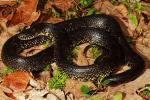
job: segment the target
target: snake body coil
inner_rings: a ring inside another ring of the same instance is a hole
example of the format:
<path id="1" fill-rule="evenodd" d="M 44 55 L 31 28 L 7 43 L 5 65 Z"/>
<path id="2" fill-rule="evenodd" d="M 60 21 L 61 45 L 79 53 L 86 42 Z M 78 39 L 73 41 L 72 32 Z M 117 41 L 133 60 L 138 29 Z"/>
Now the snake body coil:
<path id="1" fill-rule="evenodd" d="M 90 80 L 95 82 L 99 76 L 104 76 L 113 83 L 118 83 L 126 81 L 135 79 L 137 77 L 143 72 L 144 68 L 144 62 L 142 58 L 138 54 L 134 52 L 128 44 L 123 36 L 120 26 L 116 20 L 112 17 L 108 15 L 102 14 L 98 15 L 94 15 L 73 19 L 59 23 L 55 24 L 42 23 L 32 26 L 28 29 L 23 31 L 19 34 L 12 37 L 4 44 L 2 51 L 2 60 L 7 66 L 11 66 L 15 68 L 20 69 L 31 71 L 42 70 L 44 66 L 54 61 L 54 59 L 57 64 L 59 69 L 70 77 L 84 81 Z M 89 48 L 94 46 L 102 50 L 102 54 L 94 61 L 94 64 L 86 66 L 80 66 L 75 64 L 70 57 L 72 56 L 72 52 L 75 47 L 84 43 L 89 43 Z M 52 46 L 35 55 L 27 57 L 23 57 L 19 55 L 20 52 L 35 45 L 41 44 L 46 41 L 47 40 L 52 41 Z M 129 65 L 130 69 L 122 73 L 112 75 L 112 73 L 116 71 L 120 66 L 125 64 Z"/>

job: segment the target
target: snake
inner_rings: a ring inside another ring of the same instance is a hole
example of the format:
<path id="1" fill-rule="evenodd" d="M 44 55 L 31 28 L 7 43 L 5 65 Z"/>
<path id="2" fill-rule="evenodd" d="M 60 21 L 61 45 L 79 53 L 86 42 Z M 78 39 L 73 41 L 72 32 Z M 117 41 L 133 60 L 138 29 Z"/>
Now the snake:
<path id="1" fill-rule="evenodd" d="M 143 58 L 130 47 L 123 34 L 123 32 L 117 20 L 113 16 L 104 14 L 94 14 L 87 16 L 81 17 L 68 20 L 54 24 L 48 23 L 38 23 L 34 25 L 31 25 L 31 27 L 24 30 L 8 39 L 5 43 L 2 49 L 2 55 L 1 53 L 3 63 L 8 66 L 19 70 L 34 71 L 43 70 L 45 66 L 52 63 L 52 62 L 56 62 L 59 70 L 64 73 L 68 76 L 73 79 L 77 79 L 83 81 L 91 81 L 96 82 L 100 77 L 104 77 L 108 80 L 115 84 L 120 83 L 127 82 L 135 79 L 142 74 L 145 68 L 145 64 Z M 86 53 L 88 49 L 93 47 L 97 48 L 101 50 L 101 54 L 95 59 L 94 63 L 90 65 L 80 66 L 73 62 L 72 58 L 73 56 L 72 52 L 74 48 L 85 43 L 89 43 L 89 45 L 85 48 L 84 53 Z M 42 44 L 47 41 L 50 41 L 51 45 L 47 48 L 36 54 L 32 56 L 25 57 L 20 55 L 21 52 L 26 49 L 37 45 Z M 123 72 L 119 73 L 114 73 L 124 65 L 128 65 L 129 69 Z"/>

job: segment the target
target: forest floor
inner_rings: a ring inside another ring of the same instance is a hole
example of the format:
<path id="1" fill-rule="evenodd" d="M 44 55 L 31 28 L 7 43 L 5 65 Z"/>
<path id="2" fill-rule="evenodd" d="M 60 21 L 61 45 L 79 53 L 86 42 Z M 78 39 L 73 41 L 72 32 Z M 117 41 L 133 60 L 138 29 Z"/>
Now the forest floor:
<path id="1" fill-rule="evenodd" d="M 63 79 L 54 80 L 54 76 L 59 76 L 60 72 L 53 72 L 48 68 L 43 71 L 34 73 L 20 71 L 16 71 L 7 67 L 2 63 L 2 60 L 0 56 L 0 100 L 150 100 L 150 4 L 149 0 L 87 0 L 39 0 L 39 2 L 36 0 L 0 0 L 0 52 L 2 49 L 3 45 L 7 40 L 7 39 L 16 34 L 25 27 L 29 26 L 33 23 L 45 22 L 52 23 L 56 23 L 60 22 L 74 18 L 91 15 L 92 14 L 99 14 L 104 13 L 113 16 L 119 23 L 123 31 L 125 36 L 131 45 L 134 50 L 145 60 L 145 64 L 146 68 L 143 74 L 136 79 L 127 83 L 119 84 L 121 85 L 110 86 L 106 84 L 102 86 L 103 88 L 98 90 L 94 84 L 90 82 L 82 82 L 75 80 L 71 80 L 62 75 Z M 76 63 L 85 63 L 84 57 L 79 54 Z M 33 49 L 43 49 L 43 46 L 38 47 Z M 54 63 L 52 68 L 55 70 L 56 65 Z M 89 92 L 93 90 L 97 90 L 91 94 Z M 56 83 L 61 80 L 62 80 L 62 83 Z M 57 81 L 52 83 L 51 80 Z M 82 45 L 81 48 L 82 51 Z"/>

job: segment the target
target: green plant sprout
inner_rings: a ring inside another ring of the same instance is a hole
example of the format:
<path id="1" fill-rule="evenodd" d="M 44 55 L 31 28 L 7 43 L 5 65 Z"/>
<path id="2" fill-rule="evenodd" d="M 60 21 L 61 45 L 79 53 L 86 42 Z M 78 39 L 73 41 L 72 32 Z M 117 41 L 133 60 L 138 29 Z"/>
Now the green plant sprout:
<path id="1" fill-rule="evenodd" d="M 0 70 L 0 76 L 4 76 L 14 71 L 15 69 L 7 66 L 5 67 Z"/>
<path id="2" fill-rule="evenodd" d="M 92 47 L 91 54 L 92 52 L 93 58 L 94 59 L 95 59 L 101 55 L 102 51 L 95 47 Z"/>
<path id="3" fill-rule="evenodd" d="M 48 81 L 48 85 L 50 89 L 63 89 L 65 85 L 65 82 L 67 78 L 67 75 L 66 75 L 62 73 L 57 69 L 56 69 L 53 74 L 53 77 Z"/>
<path id="4" fill-rule="evenodd" d="M 93 0 L 79 0 L 80 5 L 83 7 L 87 7 L 92 4 Z"/>
<path id="5" fill-rule="evenodd" d="M 150 84 L 145 84 L 144 88 L 145 86 L 145 89 L 143 91 L 144 95 L 150 96 Z"/>
<path id="6" fill-rule="evenodd" d="M 92 90 L 87 86 L 86 85 L 82 85 L 80 88 L 80 90 L 81 92 L 84 97 L 90 97 L 91 93 Z"/>
<path id="7" fill-rule="evenodd" d="M 114 93 L 113 96 L 113 100 L 123 100 L 123 93 L 119 91 L 118 91 Z"/>
<path id="8" fill-rule="evenodd" d="M 137 27 L 138 25 L 138 20 L 136 16 L 132 14 L 129 14 L 129 17 L 134 26 Z"/>
<path id="9" fill-rule="evenodd" d="M 47 64 L 45 68 L 44 67 L 44 71 L 49 71 L 51 67 L 51 65 Z"/>
<path id="10" fill-rule="evenodd" d="M 85 15 L 89 16 L 87 15 L 91 15 L 97 10 L 95 8 L 91 7 L 92 8 L 87 8 L 87 14 Z"/>
<path id="11" fill-rule="evenodd" d="M 80 46 L 76 46 L 73 50 L 72 53 L 73 57 L 77 57 L 78 53 L 80 49 Z"/>
<path id="12" fill-rule="evenodd" d="M 111 80 L 109 80 L 105 79 L 107 75 L 102 75 L 104 74 L 100 75 L 98 79 L 97 84 L 96 84 L 98 89 L 101 89 L 106 86 L 110 83 L 111 83 Z"/>

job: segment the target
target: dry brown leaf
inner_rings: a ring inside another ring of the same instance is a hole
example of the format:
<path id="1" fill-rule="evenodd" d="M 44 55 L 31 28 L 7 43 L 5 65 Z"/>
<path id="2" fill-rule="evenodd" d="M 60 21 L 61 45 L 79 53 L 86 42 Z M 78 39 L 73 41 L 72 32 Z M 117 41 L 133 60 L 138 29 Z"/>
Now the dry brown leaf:
<path id="1" fill-rule="evenodd" d="M 37 45 L 39 46 L 34 46 L 30 48 L 24 50 L 19 54 L 25 57 L 30 56 L 32 56 L 38 53 L 44 49 L 46 48 L 42 45 Z"/>
<path id="2" fill-rule="evenodd" d="M 120 16 L 120 17 L 124 17 L 127 18 L 128 12 L 127 7 L 126 9 L 125 5 L 121 4 L 117 6 L 115 6 L 115 11 L 117 12 L 117 16 L 121 15 Z"/>
<path id="3" fill-rule="evenodd" d="M 34 22 L 40 17 L 41 13 L 39 12 L 34 12 L 30 15 L 32 16 L 25 22 L 24 23 L 28 25 L 30 25 Z"/>
<path id="4" fill-rule="evenodd" d="M 66 95 L 66 100 L 74 100 L 73 94 L 69 93 L 67 94 Z"/>
<path id="5" fill-rule="evenodd" d="M 29 74 L 26 72 L 18 71 L 16 71 L 4 77 L 4 80 L 2 84 L 7 87 L 8 87 L 13 90 L 16 91 L 21 91 L 25 90 L 28 84 L 29 80 Z"/>
<path id="6" fill-rule="evenodd" d="M 77 57 L 73 59 L 73 62 L 82 67 L 82 66 L 91 65 L 93 64 L 95 59 L 91 59 L 93 58 L 92 53 L 91 54 L 89 49 L 87 52 L 85 57 L 85 54 L 83 53 L 85 48 L 85 47 L 89 45 L 89 43 L 85 43 L 80 45 L 79 46 L 79 50 L 77 54 Z"/>
<path id="7" fill-rule="evenodd" d="M 49 23 L 53 23 L 53 24 L 64 21 L 62 18 L 50 18 L 46 21 Z"/>
<path id="8" fill-rule="evenodd" d="M 12 93 L 13 91 L 5 86 L 4 85 L 0 85 L 0 88 L 3 92 L 8 93 Z"/>
<path id="9" fill-rule="evenodd" d="M 18 32 L 24 28 L 25 26 L 25 24 L 24 23 L 20 23 L 20 24 L 15 25 L 11 27 L 7 27 L 7 34 L 9 34 L 9 36 L 13 36 L 14 35 L 18 33 L 16 32 Z"/>
<path id="10" fill-rule="evenodd" d="M 0 0 L 0 6 L 12 6 L 16 5 L 17 1 L 16 3 L 16 0 Z"/>
<path id="11" fill-rule="evenodd" d="M 1 91 L 2 91 L 9 97 L 15 99 L 15 98 L 12 93 L 14 92 L 12 90 L 8 88 L 3 85 L 0 85 L 0 87 Z"/>
<path id="12" fill-rule="evenodd" d="M 45 10 L 53 8 L 52 7 L 53 3 L 52 2 L 48 0 L 44 7 Z"/>
<path id="13" fill-rule="evenodd" d="M 52 92 L 46 89 L 40 89 L 33 88 L 29 89 L 25 90 L 27 91 L 21 92 L 14 92 L 13 94 L 16 98 L 16 100 L 65 100 L 65 95 L 63 91 L 59 90 L 52 90 Z"/>
<path id="14" fill-rule="evenodd" d="M 46 83 L 47 81 L 48 83 L 48 80 L 52 77 L 51 72 L 52 71 L 47 70 L 49 71 L 43 71 L 35 75 L 35 77 L 36 77 L 40 80 Z"/>
<path id="15" fill-rule="evenodd" d="M 54 0 L 54 5 L 63 12 L 68 10 L 69 9 L 74 7 L 74 0 Z"/>
<path id="16" fill-rule="evenodd" d="M 139 23 L 137 27 L 136 28 L 135 32 L 131 34 L 134 34 L 132 36 L 137 37 L 141 36 L 140 37 L 146 33 L 147 32 L 143 32 L 146 31 L 148 27 L 147 26 L 144 20 L 144 17 L 142 16 L 140 16 Z"/>
<path id="17" fill-rule="evenodd" d="M 13 99 L 7 96 L 6 95 L 2 89 L 0 89 L 0 100 L 16 100 L 14 99 Z"/>
<path id="18" fill-rule="evenodd" d="M 139 52 L 148 60 L 150 60 L 150 53 L 149 50 L 150 52 L 150 47 L 145 46 L 141 44 L 136 44 L 136 47 Z"/>
<path id="19" fill-rule="evenodd" d="M 0 19 L 7 19 L 9 22 L 11 20 L 13 16 L 15 11 L 16 11 L 16 8 L 12 7 L 0 7 Z"/>
<path id="20" fill-rule="evenodd" d="M 141 11 L 149 17 L 149 21 L 150 19 L 150 12 L 149 7 L 150 9 L 150 3 L 142 2 L 141 2 L 143 7 L 145 8 L 149 8 Z"/>
<path id="21" fill-rule="evenodd" d="M 30 80 L 29 85 L 37 89 L 44 89 L 46 87 L 46 83 L 44 83 L 44 82 L 40 80 L 36 80 L 30 77 Z M 28 86 L 28 88 L 29 88 L 29 87 Z"/>
<path id="22" fill-rule="evenodd" d="M 16 99 L 13 94 L 14 93 L 5 93 L 7 96 L 13 99 Z"/>
<path id="23" fill-rule="evenodd" d="M 7 19 L 2 19 L 4 18 L 0 19 L 0 34 L 1 36 L 2 32 L 6 32 L 7 30 L 7 25 L 6 27 L 7 21 Z"/>
<path id="24" fill-rule="evenodd" d="M 20 23 L 24 23 L 28 24 L 30 22 L 28 22 L 31 17 L 32 17 L 34 11 L 35 12 L 36 12 L 37 2 L 38 4 L 37 0 L 22 0 L 20 6 L 17 8 L 15 13 L 11 21 L 10 22 L 11 27 L 13 25 L 15 25 Z"/>
<path id="25" fill-rule="evenodd" d="M 139 23 L 139 25 L 136 30 L 137 33 L 133 35 L 136 37 L 138 37 L 136 40 L 136 45 L 135 45 L 137 49 L 143 56 L 149 60 L 150 60 L 150 51 L 149 53 L 150 49 L 150 21 L 147 25 L 144 21 L 144 19 L 142 16 Z"/>
<path id="26" fill-rule="evenodd" d="M 50 92 L 48 90 L 42 89 L 38 89 L 32 88 L 34 89 L 27 90 L 24 92 L 14 92 L 13 94 L 16 98 L 16 100 L 47 100 L 45 96 L 48 96 L 46 95 Z"/>
<path id="27" fill-rule="evenodd" d="M 6 19 L 0 19 L 0 41 L 1 39 L 0 46 L 0 52 L 4 43 L 8 38 L 9 37 L 7 33 L 7 29 L 6 25 L 7 21 Z M 2 66 L 0 66 L 1 68 L 3 66 L 2 62 L 1 64 L 2 60 L 1 62 L 1 58 L 0 56 L 0 65 L 2 65 Z M 1 51 L 0 54 L 1 55 Z"/>
<path id="28" fill-rule="evenodd" d="M 94 7 L 98 10 L 107 14 L 109 14 L 115 9 L 114 6 L 115 5 L 112 5 L 109 1 L 105 0 L 107 1 L 100 1 L 94 4 Z"/>
<path id="29" fill-rule="evenodd" d="M 55 95 L 55 96 L 61 100 L 65 100 L 65 94 L 62 90 L 58 89 L 54 89 L 50 90 L 51 93 Z"/>

